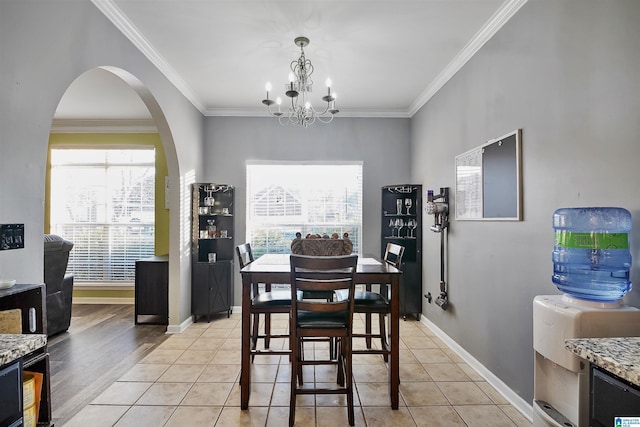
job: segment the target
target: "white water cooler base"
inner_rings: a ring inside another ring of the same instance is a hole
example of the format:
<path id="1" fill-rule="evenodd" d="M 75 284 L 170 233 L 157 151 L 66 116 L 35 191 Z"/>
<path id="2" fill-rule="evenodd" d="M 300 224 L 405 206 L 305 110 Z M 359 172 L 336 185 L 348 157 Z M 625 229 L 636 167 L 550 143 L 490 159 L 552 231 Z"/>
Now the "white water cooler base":
<path id="1" fill-rule="evenodd" d="M 640 336 L 640 312 L 637 308 L 616 304 L 601 304 L 577 300 L 562 295 L 536 296 L 533 303 L 533 345 L 535 353 L 534 382 L 533 425 L 537 427 L 559 426 L 563 427 L 588 425 L 589 387 L 589 364 L 564 348 L 565 339 L 580 338 Z"/>

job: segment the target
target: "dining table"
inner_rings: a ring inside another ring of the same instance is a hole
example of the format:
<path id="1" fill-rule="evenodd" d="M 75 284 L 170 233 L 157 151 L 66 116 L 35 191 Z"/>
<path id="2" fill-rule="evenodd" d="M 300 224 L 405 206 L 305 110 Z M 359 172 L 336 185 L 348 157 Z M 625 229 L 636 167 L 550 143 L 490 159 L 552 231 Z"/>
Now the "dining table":
<path id="1" fill-rule="evenodd" d="M 266 253 L 241 269 L 242 283 L 242 330 L 240 387 L 241 385 L 241 409 L 246 410 L 249 406 L 251 383 L 250 373 L 251 357 L 251 295 L 252 283 L 290 284 L 290 254 L 274 254 Z M 389 338 L 390 350 L 388 366 L 390 403 L 392 409 L 398 409 L 399 401 L 399 308 L 400 278 L 402 271 L 375 256 L 365 255 L 358 258 L 355 280 L 356 284 L 361 285 L 385 284 L 390 285 L 390 317 Z"/>

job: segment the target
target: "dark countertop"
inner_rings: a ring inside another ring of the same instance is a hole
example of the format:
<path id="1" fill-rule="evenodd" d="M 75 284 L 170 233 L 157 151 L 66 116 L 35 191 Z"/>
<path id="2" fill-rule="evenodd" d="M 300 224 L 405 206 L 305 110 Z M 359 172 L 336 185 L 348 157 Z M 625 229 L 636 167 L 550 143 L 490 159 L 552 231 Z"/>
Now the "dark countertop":
<path id="1" fill-rule="evenodd" d="M 0 334 L 0 366 L 10 363 L 40 348 L 44 347 L 47 343 L 47 336 L 42 334 Z"/>
<path id="2" fill-rule="evenodd" d="M 621 337 L 617 338 L 587 338 L 571 339 L 565 340 L 565 348 L 578 356 L 611 373 L 635 385 L 640 387 L 640 337 Z"/>

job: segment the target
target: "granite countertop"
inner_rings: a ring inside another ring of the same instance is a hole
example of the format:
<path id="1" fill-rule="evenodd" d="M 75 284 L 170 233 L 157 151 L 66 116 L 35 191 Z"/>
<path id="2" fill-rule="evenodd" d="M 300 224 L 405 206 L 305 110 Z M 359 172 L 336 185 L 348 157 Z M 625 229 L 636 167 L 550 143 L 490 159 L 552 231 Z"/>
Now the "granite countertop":
<path id="1" fill-rule="evenodd" d="M 623 337 L 621 338 L 582 338 L 565 340 L 565 348 L 578 356 L 611 373 L 637 386 L 640 386 L 640 337 Z"/>
<path id="2" fill-rule="evenodd" d="M 44 347 L 47 343 L 47 336 L 43 334 L 0 334 L 0 366 L 10 363 L 40 348 Z"/>

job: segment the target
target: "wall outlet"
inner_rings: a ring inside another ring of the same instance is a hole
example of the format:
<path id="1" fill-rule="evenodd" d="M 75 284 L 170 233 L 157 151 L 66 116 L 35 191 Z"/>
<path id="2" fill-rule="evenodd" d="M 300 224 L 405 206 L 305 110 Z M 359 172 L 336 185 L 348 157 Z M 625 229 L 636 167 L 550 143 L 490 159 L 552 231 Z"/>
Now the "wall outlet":
<path id="1" fill-rule="evenodd" d="M 0 224 L 0 250 L 19 249 L 24 247 L 24 224 Z"/>

